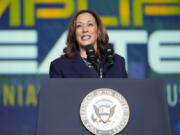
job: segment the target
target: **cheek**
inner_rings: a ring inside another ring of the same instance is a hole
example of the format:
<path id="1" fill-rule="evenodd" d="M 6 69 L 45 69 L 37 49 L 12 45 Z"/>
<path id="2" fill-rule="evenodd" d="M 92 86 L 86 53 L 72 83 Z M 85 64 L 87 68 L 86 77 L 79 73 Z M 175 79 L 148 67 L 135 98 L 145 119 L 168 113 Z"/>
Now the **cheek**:
<path id="1" fill-rule="evenodd" d="M 99 36 L 98 35 L 98 33 L 97 29 L 94 29 L 92 32 L 95 37 Z"/>
<path id="2" fill-rule="evenodd" d="M 93 36 L 95 40 L 96 40 L 98 36 L 96 31 L 95 33 L 94 31 Z"/>
<path id="3" fill-rule="evenodd" d="M 76 35 L 76 40 L 79 40 L 81 35 L 80 36 L 80 32 L 78 31 L 76 31 L 75 35 L 76 33 L 75 37 Z"/>
<path id="4" fill-rule="evenodd" d="M 76 38 L 77 37 L 79 36 L 79 32 L 77 30 L 75 33 Z"/>

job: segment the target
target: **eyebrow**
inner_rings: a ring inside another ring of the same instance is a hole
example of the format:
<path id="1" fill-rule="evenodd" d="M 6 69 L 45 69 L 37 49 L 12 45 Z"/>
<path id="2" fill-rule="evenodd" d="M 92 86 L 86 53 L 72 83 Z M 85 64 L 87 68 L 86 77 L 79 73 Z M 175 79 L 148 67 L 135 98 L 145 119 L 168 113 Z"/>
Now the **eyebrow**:
<path id="1" fill-rule="evenodd" d="M 94 23 L 96 22 L 92 20 L 88 20 L 87 23 L 93 22 Z M 76 24 L 81 23 L 83 22 L 76 22 Z"/>

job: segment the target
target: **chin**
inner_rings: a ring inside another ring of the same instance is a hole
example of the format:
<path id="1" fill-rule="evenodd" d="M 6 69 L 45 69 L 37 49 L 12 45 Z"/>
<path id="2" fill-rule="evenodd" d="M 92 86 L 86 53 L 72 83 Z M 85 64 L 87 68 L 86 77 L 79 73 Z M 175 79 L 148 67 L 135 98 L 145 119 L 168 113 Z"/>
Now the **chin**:
<path id="1" fill-rule="evenodd" d="M 83 47 L 84 45 L 84 47 L 91 44 L 92 46 L 92 43 L 88 43 L 86 44 L 82 44 Z"/>

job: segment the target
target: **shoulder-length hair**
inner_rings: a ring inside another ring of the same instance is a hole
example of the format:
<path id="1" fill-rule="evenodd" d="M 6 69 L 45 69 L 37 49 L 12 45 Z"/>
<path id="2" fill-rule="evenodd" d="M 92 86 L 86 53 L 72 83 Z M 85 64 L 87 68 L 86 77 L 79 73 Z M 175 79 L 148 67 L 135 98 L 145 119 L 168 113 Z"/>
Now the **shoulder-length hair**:
<path id="1" fill-rule="evenodd" d="M 82 10 L 78 12 L 75 14 L 74 15 L 71 20 L 68 30 L 68 32 L 66 44 L 67 45 L 64 49 L 64 54 L 61 56 L 67 58 L 71 58 L 79 51 L 79 47 L 77 42 L 76 39 L 76 33 L 75 35 L 76 29 L 76 23 L 77 17 L 81 14 L 85 13 L 89 13 L 95 18 L 97 26 L 98 31 L 97 44 L 97 52 L 100 56 L 100 54 L 104 49 L 104 44 L 105 46 L 108 42 L 109 38 L 106 30 L 99 16 L 96 12 L 93 11 L 88 9 L 89 10 Z"/>

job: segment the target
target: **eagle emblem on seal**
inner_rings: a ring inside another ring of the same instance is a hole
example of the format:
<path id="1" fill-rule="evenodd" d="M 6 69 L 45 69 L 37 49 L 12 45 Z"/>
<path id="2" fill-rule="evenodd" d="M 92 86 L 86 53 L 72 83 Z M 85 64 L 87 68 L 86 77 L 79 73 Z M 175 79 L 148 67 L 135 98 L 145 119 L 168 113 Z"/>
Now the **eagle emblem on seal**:
<path id="1" fill-rule="evenodd" d="M 99 120 L 95 122 L 103 122 L 104 123 L 111 122 L 110 119 L 114 114 L 116 106 L 115 104 L 113 107 L 111 107 L 108 105 L 101 105 L 99 108 L 95 105 L 93 105 L 95 113 L 99 119 Z"/>

